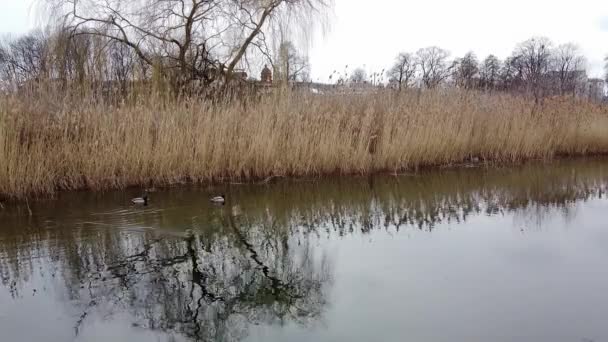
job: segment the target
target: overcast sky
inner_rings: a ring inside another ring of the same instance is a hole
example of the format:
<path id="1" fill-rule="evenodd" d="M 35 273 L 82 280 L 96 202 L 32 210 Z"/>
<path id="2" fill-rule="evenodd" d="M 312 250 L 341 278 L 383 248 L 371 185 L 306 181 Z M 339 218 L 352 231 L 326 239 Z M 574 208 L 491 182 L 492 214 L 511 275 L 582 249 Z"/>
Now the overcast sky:
<path id="1" fill-rule="evenodd" d="M 480 59 L 491 53 L 503 58 L 509 55 L 516 43 L 534 36 L 547 36 L 557 44 L 565 42 L 575 42 L 581 47 L 589 62 L 589 73 L 591 77 L 602 75 L 602 59 L 608 52 L 608 0 L 505 0 L 501 1 L 475 0 L 434 0 L 418 1 L 396 0 L 335 0 L 336 5 L 329 32 L 315 37 L 310 53 L 313 79 L 325 82 L 333 70 L 343 71 L 346 64 L 351 69 L 364 66 L 369 73 L 389 67 L 397 53 L 401 51 L 414 51 L 421 47 L 436 45 L 449 50 L 453 56 L 461 56 L 469 50 L 476 52 Z M 0 0 L 0 33 L 22 33 L 34 27 L 40 21 L 31 5 L 32 0 Z"/>

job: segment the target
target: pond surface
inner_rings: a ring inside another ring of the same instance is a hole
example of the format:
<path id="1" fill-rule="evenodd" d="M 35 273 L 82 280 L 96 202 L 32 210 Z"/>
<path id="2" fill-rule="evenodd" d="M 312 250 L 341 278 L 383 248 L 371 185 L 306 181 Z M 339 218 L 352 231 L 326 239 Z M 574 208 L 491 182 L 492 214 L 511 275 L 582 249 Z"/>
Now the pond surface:
<path id="1" fill-rule="evenodd" d="M 435 171 L 415 175 L 337 178 L 311 181 L 284 180 L 262 185 L 234 185 L 212 188 L 175 188 L 152 193 L 149 206 L 132 206 L 129 201 L 140 190 L 100 193 L 65 193 L 55 200 L 30 203 L 31 216 L 26 206 L 6 205 L 0 212 L 0 340 L 9 342 L 122 341 L 582 341 L 608 341 L 608 199 L 608 159 L 564 161 L 499 169 L 470 169 Z M 228 200 L 224 207 L 210 204 L 209 196 L 225 192 Z"/>

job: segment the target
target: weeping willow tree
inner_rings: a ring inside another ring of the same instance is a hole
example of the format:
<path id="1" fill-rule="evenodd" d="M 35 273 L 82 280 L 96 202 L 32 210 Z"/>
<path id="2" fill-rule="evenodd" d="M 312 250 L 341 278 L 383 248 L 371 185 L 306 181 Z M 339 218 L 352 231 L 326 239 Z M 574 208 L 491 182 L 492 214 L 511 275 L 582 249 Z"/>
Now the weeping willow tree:
<path id="1" fill-rule="evenodd" d="M 54 21 L 60 23 L 61 27 L 70 31 L 72 37 L 85 36 L 100 37 L 128 48 L 143 65 L 162 70 L 163 74 L 181 83 L 198 80 L 207 85 L 219 80 L 230 81 L 237 71 L 250 68 L 252 58 L 262 58 L 272 55 L 271 41 L 277 26 L 289 26 L 302 28 L 299 32 L 309 32 L 319 25 L 326 24 L 333 0 L 139 0 L 126 2 L 118 0 L 45 0 Z"/>

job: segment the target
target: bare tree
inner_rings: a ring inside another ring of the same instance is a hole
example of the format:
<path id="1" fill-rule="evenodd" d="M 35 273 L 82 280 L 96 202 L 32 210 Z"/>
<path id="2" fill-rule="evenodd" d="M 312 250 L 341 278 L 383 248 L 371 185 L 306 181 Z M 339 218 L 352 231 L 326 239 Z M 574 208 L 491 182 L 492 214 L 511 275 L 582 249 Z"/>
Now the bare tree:
<path id="1" fill-rule="evenodd" d="M 397 83 L 399 91 L 412 85 L 417 69 L 417 64 L 415 58 L 409 53 L 400 53 L 397 57 L 393 66 L 388 72 L 388 76 L 391 82 Z"/>
<path id="2" fill-rule="evenodd" d="M 516 61 L 522 72 L 522 79 L 525 84 L 527 92 L 533 95 L 536 101 L 545 95 L 547 86 L 547 72 L 550 68 L 552 43 L 548 38 L 542 37 L 537 37 L 525 41 L 517 45 L 514 54 L 514 61 Z"/>
<path id="3" fill-rule="evenodd" d="M 461 88 L 467 89 L 471 89 L 476 87 L 478 83 L 479 79 L 479 63 L 476 56 L 473 52 L 467 52 L 464 57 L 459 59 L 455 61 L 453 70 L 454 80 L 457 86 Z"/>
<path id="4" fill-rule="evenodd" d="M 63 22 L 72 29 L 75 35 L 83 34 L 101 36 L 128 46 L 142 61 L 151 66 L 160 67 L 164 73 L 181 80 L 201 79 L 207 82 L 211 82 L 221 76 L 228 81 L 249 50 L 256 49 L 269 53 L 265 40 L 265 32 L 272 20 L 277 20 L 280 16 L 295 13 L 312 16 L 331 4 L 331 0 L 145 0 L 134 2 L 127 2 L 120 0 L 47 0 L 58 12 L 63 14 Z M 298 17 L 291 14 L 290 18 Z"/>
<path id="5" fill-rule="evenodd" d="M 115 80 L 118 84 L 122 93 L 124 94 L 130 81 L 134 80 L 134 76 L 137 65 L 137 58 L 132 50 L 126 45 L 119 42 L 112 42 L 108 48 L 109 50 L 109 67 L 107 79 Z"/>
<path id="6" fill-rule="evenodd" d="M 576 90 L 580 88 L 582 82 L 586 79 L 585 66 L 585 59 L 580 52 L 580 49 L 574 44 L 569 43 L 558 46 L 555 50 L 552 60 L 552 72 L 554 76 L 551 81 L 557 83 L 558 92 L 562 95 L 569 93 L 575 96 Z"/>
<path id="7" fill-rule="evenodd" d="M 0 71 L 2 74 L 2 78 L 17 85 L 21 84 L 26 81 L 41 78 L 48 72 L 48 57 L 49 48 L 47 39 L 41 31 L 35 31 L 31 33 L 15 39 L 7 39 L 0 43 Z"/>
<path id="8" fill-rule="evenodd" d="M 506 58 L 502 66 L 499 77 L 500 81 L 500 89 L 504 91 L 516 92 L 521 91 L 524 83 L 523 78 L 523 72 L 519 56 L 512 56 L 507 58 Z"/>
<path id="9" fill-rule="evenodd" d="M 500 73 L 501 67 L 501 62 L 495 55 L 490 55 L 485 58 L 480 67 L 480 87 L 485 90 L 494 90 L 498 84 L 499 80 Z"/>
<path id="10" fill-rule="evenodd" d="M 293 43 L 289 41 L 286 41 L 280 44 L 275 61 L 274 70 L 275 79 L 279 81 L 306 81 L 308 77 L 310 68 L 308 57 L 301 55 L 298 51 Z"/>
<path id="11" fill-rule="evenodd" d="M 366 71 L 362 68 L 356 68 L 353 72 L 350 77 L 350 82 L 356 84 L 364 83 L 367 79 L 367 75 Z"/>
<path id="12" fill-rule="evenodd" d="M 425 87 L 431 89 L 438 86 L 448 77 L 453 66 L 448 64 L 449 52 L 436 46 L 419 49 L 416 53 L 417 62 L 421 70 L 422 81 Z"/>

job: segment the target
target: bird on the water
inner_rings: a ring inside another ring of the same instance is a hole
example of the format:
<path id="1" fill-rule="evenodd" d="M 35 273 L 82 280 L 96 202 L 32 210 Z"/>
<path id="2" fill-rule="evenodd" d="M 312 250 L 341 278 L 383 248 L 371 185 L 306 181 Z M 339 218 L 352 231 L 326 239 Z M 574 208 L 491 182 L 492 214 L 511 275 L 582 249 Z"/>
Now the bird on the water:
<path id="1" fill-rule="evenodd" d="M 225 197 L 223 194 L 221 195 L 210 198 L 210 201 L 213 203 L 220 204 L 224 204 L 225 202 Z"/>
<path id="2" fill-rule="evenodd" d="M 148 194 L 147 192 L 143 192 L 145 193 L 140 197 L 133 198 L 131 201 L 133 204 L 148 205 L 148 198 L 149 200 Z"/>

